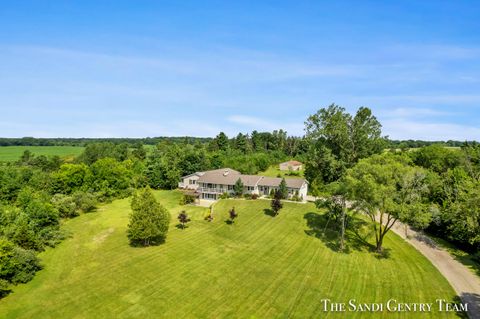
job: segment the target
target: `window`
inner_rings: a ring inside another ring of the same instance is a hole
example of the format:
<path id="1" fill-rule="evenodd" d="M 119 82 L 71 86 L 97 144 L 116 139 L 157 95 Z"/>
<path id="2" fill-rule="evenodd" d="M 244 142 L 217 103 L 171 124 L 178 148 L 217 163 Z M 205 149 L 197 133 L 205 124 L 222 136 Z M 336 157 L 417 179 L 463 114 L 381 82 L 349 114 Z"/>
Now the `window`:
<path id="1" fill-rule="evenodd" d="M 196 184 L 196 180 L 189 180 L 189 184 L 191 185 L 195 185 Z"/>

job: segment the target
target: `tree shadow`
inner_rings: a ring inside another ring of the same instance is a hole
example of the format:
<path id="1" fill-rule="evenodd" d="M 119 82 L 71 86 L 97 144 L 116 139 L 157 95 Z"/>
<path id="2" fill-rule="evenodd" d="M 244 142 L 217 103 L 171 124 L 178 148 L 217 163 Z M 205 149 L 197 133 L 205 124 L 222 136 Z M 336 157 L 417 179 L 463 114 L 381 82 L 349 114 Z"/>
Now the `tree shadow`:
<path id="1" fill-rule="evenodd" d="M 225 220 L 225 222 L 227 225 L 231 225 L 235 223 L 231 220 L 229 219 L 227 220 Z"/>
<path id="2" fill-rule="evenodd" d="M 180 223 L 174 226 L 178 229 L 184 230 L 182 229 L 185 229 L 190 227 L 188 225 L 184 225 Z"/>
<path id="3" fill-rule="evenodd" d="M 165 237 L 154 237 L 156 238 L 151 238 L 147 244 L 144 240 L 130 240 L 129 244 L 131 247 L 140 248 L 145 248 L 153 246 L 158 246 L 162 244 L 166 241 Z"/>
<path id="4" fill-rule="evenodd" d="M 272 209 L 265 208 L 264 210 L 264 214 L 271 217 L 275 217 L 276 215 L 274 213 Z"/>
<path id="5" fill-rule="evenodd" d="M 374 257 L 378 259 L 386 259 L 390 258 L 391 253 L 391 249 L 389 248 L 383 248 L 381 252 L 376 251 L 374 246 L 370 249 L 373 250 L 375 252 Z"/>
<path id="6" fill-rule="evenodd" d="M 0 300 L 5 297 L 9 295 L 11 293 L 12 293 L 13 290 L 11 289 L 1 289 L 0 287 Z"/>
<path id="7" fill-rule="evenodd" d="M 432 239 L 425 235 L 418 233 L 414 235 L 414 238 L 421 242 L 425 243 L 427 245 L 432 248 L 438 248 L 438 246 L 436 242 Z"/>
<path id="8" fill-rule="evenodd" d="M 468 319 L 468 318 L 473 319 L 479 319 L 480 317 L 480 295 L 475 293 L 463 293 L 460 297 L 456 296 L 453 301 L 457 304 L 462 304 L 460 303 L 467 304 L 468 306 L 468 313 L 466 312 L 458 312 L 456 313 L 458 317 Z"/>
<path id="9" fill-rule="evenodd" d="M 367 241 L 366 238 L 362 237 L 360 233 L 356 231 L 357 227 L 361 227 L 367 224 L 366 222 L 358 219 L 352 220 L 348 229 L 346 229 L 344 247 L 343 251 L 341 250 L 340 241 L 340 230 L 336 228 L 335 224 L 331 221 L 328 220 L 328 215 L 310 212 L 303 215 L 305 220 L 306 220 L 308 229 L 304 231 L 306 235 L 320 239 L 330 250 L 337 252 L 350 253 L 354 250 L 359 251 L 371 250 L 374 246 Z"/>

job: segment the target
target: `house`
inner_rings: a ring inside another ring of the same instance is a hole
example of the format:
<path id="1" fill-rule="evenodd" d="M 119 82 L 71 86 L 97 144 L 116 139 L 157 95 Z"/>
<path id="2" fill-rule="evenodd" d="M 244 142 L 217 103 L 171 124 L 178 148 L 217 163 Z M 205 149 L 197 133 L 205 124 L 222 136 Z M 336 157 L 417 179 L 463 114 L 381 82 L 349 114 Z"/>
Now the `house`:
<path id="1" fill-rule="evenodd" d="M 298 171 L 302 170 L 303 166 L 304 165 L 300 162 L 295 160 L 289 160 L 291 161 L 284 162 L 279 164 L 279 169 L 282 171 Z"/>
<path id="2" fill-rule="evenodd" d="M 223 193 L 233 194 L 236 181 L 240 179 L 244 186 L 244 194 L 255 194 L 261 196 L 269 195 L 272 190 L 278 189 L 282 179 L 281 178 L 260 176 L 256 175 L 245 175 L 235 170 L 228 168 L 195 173 L 182 177 L 179 183 L 179 188 L 191 190 L 195 190 L 200 199 L 217 200 Z M 303 179 L 285 178 L 289 196 L 291 197 L 297 194 L 304 202 L 307 196 L 308 186 L 307 181 Z"/>

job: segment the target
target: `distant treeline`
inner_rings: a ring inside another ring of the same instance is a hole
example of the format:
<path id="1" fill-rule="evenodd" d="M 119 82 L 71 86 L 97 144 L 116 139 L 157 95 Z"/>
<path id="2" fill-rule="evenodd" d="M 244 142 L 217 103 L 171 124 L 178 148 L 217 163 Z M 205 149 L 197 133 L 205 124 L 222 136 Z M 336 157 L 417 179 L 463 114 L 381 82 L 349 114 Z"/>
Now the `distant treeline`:
<path id="1" fill-rule="evenodd" d="M 467 144 L 474 143 L 469 141 L 456 141 L 452 140 L 444 141 L 434 141 L 412 140 L 388 140 L 389 148 L 418 148 L 433 145 L 437 145 L 449 147 L 461 147 Z"/>
<path id="2" fill-rule="evenodd" d="M 118 144 L 126 143 L 133 144 L 141 143 L 145 145 L 156 145 L 161 142 L 182 143 L 188 144 L 205 143 L 211 142 L 214 138 L 191 137 L 188 136 L 184 137 L 157 137 L 135 138 L 36 138 L 32 137 L 14 138 L 0 138 L 0 146 L 85 146 L 92 143 L 107 142 Z M 406 140 L 391 140 L 387 139 L 387 148 L 418 148 L 433 145 L 439 145 L 449 147 L 460 147 L 473 142 L 469 141 L 457 141 L 453 140 L 443 141 Z"/>
<path id="3" fill-rule="evenodd" d="M 145 145 L 155 145 L 161 142 L 167 141 L 173 143 L 188 143 L 186 144 L 204 143 L 209 142 L 213 138 L 187 137 L 157 137 L 135 138 L 44 138 L 24 137 L 22 138 L 0 138 L 0 146 L 85 146 L 92 143 L 99 143 L 108 142 L 116 144 L 128 143 L 131 144 L 141 143 Z"/>

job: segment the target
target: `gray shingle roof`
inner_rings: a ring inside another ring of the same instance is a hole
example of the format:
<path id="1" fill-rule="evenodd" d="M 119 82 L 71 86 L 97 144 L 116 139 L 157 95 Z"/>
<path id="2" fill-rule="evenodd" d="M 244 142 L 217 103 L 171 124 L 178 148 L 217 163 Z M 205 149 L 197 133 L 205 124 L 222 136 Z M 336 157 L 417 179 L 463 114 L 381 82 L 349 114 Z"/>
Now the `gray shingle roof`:
<path id="1" fill-rule="evenodd" d="M 235 183 L 241 176 L 240 172 L 227 168 L 221 169 L 203 172 L 205 173 L 198 179 L 197 183 L 208 183 L 217 184 L 230 185 L 234 185 Z"/>
<path id="2" fill-rule="evenodd" d="M 228 185 L 234 185 L 239 178 L 240 178 L 244 186 L 261 186 L 278 187 L 282 179 L 281 178 L 260 176 L 256 175 L 242 175 L 240 172 L 227 168 L 223 169 L 219 169 L 210 171 L 203 172 L 204 174 L 200 176 L 197 182 L 200 183 L 206 183 Z M 306 182 L 304 179 L 290 178 L 286 178 L 287 187 L 292 188 L 299 189 Z"/>
<path id="3" fill-rule="evenodd" d="M 258 186 L 262 186 L 277 187 L 280 185 L 282 178 L 272 177 L 265 177 L 263 175 L 258 183 Z M 291 188 L 295 188 L 299 189 L 306 182 L 304 179 L 292 178 L 285 178 L 287 186 L 287 187 Z"/>

